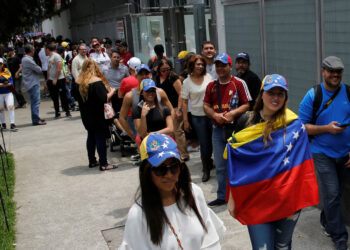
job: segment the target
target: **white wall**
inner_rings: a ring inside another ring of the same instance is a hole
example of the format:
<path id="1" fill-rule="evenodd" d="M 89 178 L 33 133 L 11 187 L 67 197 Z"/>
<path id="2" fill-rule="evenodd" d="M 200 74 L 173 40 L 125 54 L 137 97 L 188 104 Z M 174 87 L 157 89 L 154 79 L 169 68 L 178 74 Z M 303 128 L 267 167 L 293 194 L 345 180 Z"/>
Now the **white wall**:
<path id="1" fill-rule="evenodd" d="M 45 19 L 42 23 L 42 28 L 44 33 L 49 33 L 55 37 L 59 35 L 63 35 L 63 39 L 68 38 L 72 38 L 72 35 L 70 27 L 69 29 L 70 19 L 70 10 L 68 9 L 61 12 L 60 15 L 56 15 L 48 19 Z"/>

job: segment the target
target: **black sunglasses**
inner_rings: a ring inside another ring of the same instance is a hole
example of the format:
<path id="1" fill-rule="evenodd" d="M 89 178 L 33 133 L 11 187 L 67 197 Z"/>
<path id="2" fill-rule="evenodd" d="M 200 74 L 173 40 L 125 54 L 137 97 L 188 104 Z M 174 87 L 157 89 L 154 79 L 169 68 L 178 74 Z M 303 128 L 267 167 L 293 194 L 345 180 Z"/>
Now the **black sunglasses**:
<path id="1" fill-rule="evenodd" d="M 170 171 L 174 176 L 178 171 L 181 163 L 175 162 L 170 164 L 169 165 L 164 163 L 157 167 L 152 167 L 152 170 L 156 176 L 165 176 L 169 169 Z"/>
<path id="2" fill-rule="evenodd" d="M 170 66 L 169 68 L 165 68 L 159 70 L 162 72 L 166 72 L 171 70 Z"/>
<path id="3" fill-rule="evenodd" d="M 334 73 L 340 74 L 344 72 L 343 71 L 342 69 L 327 69 L 327 71 L 333 74 Z"/>

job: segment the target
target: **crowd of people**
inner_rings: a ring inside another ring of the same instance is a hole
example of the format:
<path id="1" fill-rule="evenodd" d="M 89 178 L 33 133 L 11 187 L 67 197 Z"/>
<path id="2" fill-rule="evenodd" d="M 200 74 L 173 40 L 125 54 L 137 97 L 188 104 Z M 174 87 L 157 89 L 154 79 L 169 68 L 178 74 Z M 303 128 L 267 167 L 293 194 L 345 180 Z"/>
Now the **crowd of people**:
<path id="1" fill-rule="evenodd" d="M 110 39 L 93 37 L 88 45 L 83 39 L 74 44 L 68 39 L 46 37 L 41 39 L 40 44 L 18 41 L 9 46 L 6 59 L 2 54 L 0 60 L 0 116 L 2 129 L 6 129 L 4 111 L 6 106 L 9 116 L 11 130 L 16 131 L 15 118 L 14 95 L 18 104 L 17 108 L 24 108 L 27 103 L 21 91 L 22 81 L 30 96 L 32 125 L 45 125 L 46 121 L 39 117 L 40 95 L 40 76 L 45 75 L 44 96 L 50 96 L 54 104 L 55 118 L 60 118 L 62 109 L 67 117 L 71 117 L 71 112 L 79 110 L 87 135 L 86 147 L 90 169 L 98 165 L 101 172 L 119 167 L 107 162 L 107 141 L 110 136 L 110 125 L 115 126 L 137 144 L 139 154 L 131 156 L 139 167 L 140 186 L 133 205 L 129 212 L 121 249 L 220 249 L 220 237 L 226 229 L 222 222 L 209 207 L 227 205 L 229 213 L 243 224 L 247 225 L 253 249 L 291 249 L 293 231 L 303 208 L 318 204 L 318 187 L 315 170 L 318 174 L 322 201 L 321 224 L 326 234 L 331 237 L 337 250 L 347 250 L 348 235 L 342 215 L 341 193 L 350 170 L 350 104 L 350 88 L 341 82 L 344 66 L 340 58 L 333 56 L 326 57 L 322 63 L 323 82 L 309 90 L 300 105 L 299 117 L 287 108 L 289 88 L 285 77 L 275 74 L 265 76 L 262 81 L 250 68 L 250 58 L 247 52 L 238 53 L 233 60 L 227 53 L 217 53 L 214 44 L 209 41 L 202 43 L 201 55 L 186 51 L 179 51 L 176 63 L 180 63 L 181 71 L 175 72 L 174 63 L 165 56 L 163 45 L 159 44 L 154 47 L 155 56 L 144 62 L 130 53 L 126 42 L 117 40 L 114 47 Z M 191 182 L 191 173 L 185 162 L 190 160 L 189 149 L 199 148 L 202 165 L 202 183 L 210 180 L 211 170 L 216 169 L 217 189 L 217 198 L 207 204 L 200 188 Z M 235 67 L 236 75 L 231 74 Z M 98 160 L 95 154 L 97 148 Z"/>

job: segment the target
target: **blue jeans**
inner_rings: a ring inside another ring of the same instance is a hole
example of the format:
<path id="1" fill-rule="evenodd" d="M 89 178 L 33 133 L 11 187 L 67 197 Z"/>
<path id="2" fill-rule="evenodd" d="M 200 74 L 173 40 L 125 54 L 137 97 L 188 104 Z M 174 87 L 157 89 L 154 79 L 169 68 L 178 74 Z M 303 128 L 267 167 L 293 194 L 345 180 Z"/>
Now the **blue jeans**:
<path id="1" fill-rule="evenodd" d="M 198 137 L 200 144 L 200 152 L 201 156 L 206 156 L 211 157 L 213 151 L 212 138 L 212 125 L 210 119 L 206 116 L 198 116 L 192 115 L 192 124 L 197 135 L 199 135 Z"/>
<path id="2" fill-rule="evenodd" d="M 40 98 L 40 85 L 35 85 L 27 91 L 30 93 L 31 111 L 31 115 L 32 123 L 35 124 L 39 122 L 40 120 L 39 114 Z"/>
<path id="3" fill-rule="evenodd" d="M 224 129 L 213 125 L 212 142 L 213 145 L 214 161 L 216 168 L 216 176 L 218 184 L 217 194 L 217 198 L 220 199 L 224 200 L 226 199 L 226 195 L 227 173 L 227 162 L 228 161 L 223 158 L 223 154 L 226 146 L 227 141 L 225 138 L 224 133 Z"/>
<path id="4" fill-rule="evenodd" d="M 262 224 L 252 225 L 248 225 L 248 229 L 253 250 L 264 249 L 269 250 L 288 249 L 288 250 L 292 249 L 291 247 L 293 232 L 300 215 L 300 210 L 293 215 L 289 217 L 275 221 L 270 222 Z"/>
<path id="5" fill-rule="evenodd" d="M 344 163 L 349 159 L 348 156 L 340 158 L 332 158 L 320 153 L 312 153 L 315 166 L 319 179 L 319 187 L 322 194 L 321 196 L 323 207 L 320 220 L 326 231 L 326 232 L 330 234 L 334 243 L 342 241 L 348 241 L 348 232 L 347 232 L 342 214 L 341 203 L 341 194 L 349 174 L 349 169 L 345 168 Z"/>
<path id="6" fill-rule="evenodd" d="M 74 109 L 75 107 L 75 101 L 71 94 L 72 78 L 71 76 L 67 76 L 68 80 L 69 78 L 69 83 L 65 85 L 66 89 L 66 95 L 70 108 Z"/>
<path id="7" fill-rule="evenodd" d="M 87 150 L 89 161 L 89 163 L 96 163 L 95 150 L 96 148 L 99 156 L 99 163 L 101 167 L 108 165 L 107 160 L 107 152 L 106 139 L 107 131 L 101 130 L 96 131 L 92 131 L 88 130 L 87 142 L 86 143 Z"/>

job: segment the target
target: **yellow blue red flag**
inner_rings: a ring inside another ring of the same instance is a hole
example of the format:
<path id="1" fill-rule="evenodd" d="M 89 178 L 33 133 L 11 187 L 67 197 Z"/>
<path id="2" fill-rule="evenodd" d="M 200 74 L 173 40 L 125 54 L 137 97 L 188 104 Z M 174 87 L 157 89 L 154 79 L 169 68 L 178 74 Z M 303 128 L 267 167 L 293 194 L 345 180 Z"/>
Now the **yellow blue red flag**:
<path id="1" fill-rule="evenodd" d="M 309 146 L 307 133 L 305 127 L 292 111 L 287 110 L 286 115 L 287 128 L 284 128 L 281 120 L 277 120 L 275 124 L 275 130 L 271 135 L 273 142 L 269 142 L 267 146 L 264 145 L 263 137 L 262 133 L 266 123 L 260 123 L 244 129 L 235 134 L 234 137 L 236 142 L 228 142 L 224 157 L 227 156 L 229 189 L 235 202 L 235 218 L 245 225 L 252 225 L 265 223 L 288 217 L 300 209 L 318 204 L 319 200 L 318 193 L 318 187 L 312 157 Z"/>

